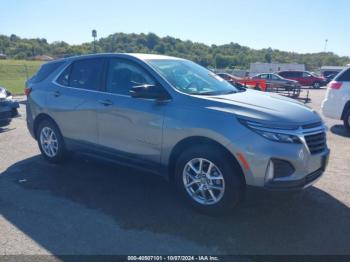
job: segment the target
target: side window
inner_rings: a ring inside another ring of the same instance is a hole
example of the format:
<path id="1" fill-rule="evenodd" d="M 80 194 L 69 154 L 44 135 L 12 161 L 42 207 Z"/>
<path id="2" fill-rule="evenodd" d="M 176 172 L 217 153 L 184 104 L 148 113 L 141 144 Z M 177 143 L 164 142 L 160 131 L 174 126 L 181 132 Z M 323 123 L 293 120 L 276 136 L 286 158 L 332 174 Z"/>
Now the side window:
<path id="1" fill-rule="evenodd" d="M 71 71 L 72 65 L 71 65 L 67 67 L 61 74 L 56 81 L 59 84 L 65 86 L 69 86 L 69 76 Z"/>
<path id="2" fill-rule="evenodd" d="M 104 59 L 85 59 L 87 60 L 82 60 L 74 62 L 68 78 L 69 86 L 72 87 L 90 90 L 99 90 L 101 85 L 104 65 Z"/>
<path id="3" fill-rule="evenodd" d="M 134 86 L 147 84 L 150 85 L 155 85 L 156 83 L 154 79 L 143 69 L 139 66 L 131 62 L 123 60 L 113 59 L 109 63 L 106 88 L 107 93 L 108 92 L 116 94 L 129 95 L 129 90 Z"/>
<path id="4" fill-rule="evenodd" d="M 64 62 L 54 62 L 46 64 L 45 64 L 41 66 L 41 67 L 37 73 L 32 79 L 33 84 L 34 83 L 38 83 L 44 80 L 52 73 L 62 65 L 63 65 Z"/>
<path id="5" fill-rule="evenodd" d="M 303 72 L 302 75 L 302 77 L 307 78 L 312 76 L 308 73 L 306 72 Z"/>
<path id="6" fill-rule="evenodd" d="M 275 75 L 271 74 L 273 75 L 270 75 L 270 78 L 273 80 L 279 80 L 279 78 Z"/>
<path id="7" fill-rule="evenodd" d="M 262 79 L 268 79 L 268 74 L 261 74 L 259 78 Z"/>
<path id="8" fill-rule="evenodd" d="M 225 80 L 229 80 L 229 79 L 228 75 L 224 74 L 219 74 L 219 76 Z"/>
<path id="9" fill-rule="evenodd" d="M 348 69 L 341 74 L 337 77 L 336 81 L 350 81 L 350 68 Z"/>
<path id="10" fill-rule="evenodd" d="M 283 77 L 288 77 L 286 78 L 291 77 L 289 73 L 287 72 L 282 72 L 279 74 Z"/>

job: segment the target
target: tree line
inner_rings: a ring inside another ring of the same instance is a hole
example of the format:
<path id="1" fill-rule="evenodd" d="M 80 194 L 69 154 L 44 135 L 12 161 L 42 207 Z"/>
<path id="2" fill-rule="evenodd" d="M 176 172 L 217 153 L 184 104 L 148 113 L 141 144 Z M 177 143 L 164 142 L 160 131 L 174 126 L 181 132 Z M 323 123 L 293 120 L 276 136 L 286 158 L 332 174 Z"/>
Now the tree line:
<path id="1" fill-rule="evenodd" d="M 240 69 L 248 69 L 250 64 L 256 62 L 296 63 L 305 64 L 308 70 L 313 70 L 317 69 L 323 65 L 342 66 L 350 63 L 350 57 L 344 56 L 339 56 L 331 52 L 310 53 L 304 54 L 282 51 L 275 49 L 267 48 L 258 50 L 243 46 L 236 43 L 231 43 L 223 45 L 210 45 L 188 41 L 184 41 L 170 36 L 160 37 L 153 33 L 143 34 L 134 34 L 116 33 L 96 41 L 96 52 L 145 53 L 163 54 L 180 57 L 192 60 L 206 67 Z M 42 38 L 30 39 L 21 38 L 13 34 L 12 36 L 0 35 L 0 52 L 13 59 L 30 59 L 39 55 L 48 55 L 57 58 L 93 53 L 93 46 L 92 42 L 79 45 L 70 45 L 63 41 L 57 41 L 49 44 L 46 39 Z"/>

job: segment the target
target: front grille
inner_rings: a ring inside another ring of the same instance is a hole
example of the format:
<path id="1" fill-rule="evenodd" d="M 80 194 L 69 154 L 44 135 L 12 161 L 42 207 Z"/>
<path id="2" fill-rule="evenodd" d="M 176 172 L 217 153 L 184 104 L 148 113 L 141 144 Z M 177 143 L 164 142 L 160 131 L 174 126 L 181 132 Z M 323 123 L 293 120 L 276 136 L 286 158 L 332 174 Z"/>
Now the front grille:
<path id="1" fill-rule="evenodd" d="M 307 129 L 314 128 L 322 126 L 322 122 L 318 122 L 314 123 L 305 125 L 302 126 L 303 129 Z"/>
<path id="2" fill-rule="evenodd" d="M 320 133 L 309 135 L 305 135 L 305 139 L 311 154 L 317 154 L 323 152 L 326 148 L 326 135 L 325 131 Z"/>

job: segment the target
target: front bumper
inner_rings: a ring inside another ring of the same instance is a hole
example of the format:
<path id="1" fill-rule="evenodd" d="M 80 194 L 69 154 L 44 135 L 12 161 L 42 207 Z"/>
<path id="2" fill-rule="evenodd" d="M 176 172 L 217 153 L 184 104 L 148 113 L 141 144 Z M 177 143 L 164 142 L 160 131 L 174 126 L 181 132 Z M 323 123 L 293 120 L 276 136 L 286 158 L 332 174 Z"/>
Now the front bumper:
<path id="1" fill-rule="evenodd" d="M 228 146 L 236 157 L 240 163 L 245 177 L 246 184 L 249 186 L 272 189 L 292 189 L 305 188 L 316 182 L 322 175 L 326 169 L 330 152 L 327 146 L 325 134 L 326 130 L 323 126 L 315 127 L 307 126 L 297 134 L 303 143 L 283 143 L 270 141 L 252 131 L 245 131 L 247 134 Z M 321 149 L 314 145 L 313 139 L 318 139 L 319 134 L 323 134 L 323 144 Z M 280 166 L 276 166 L 274 161 L 281 163 L 287 163 L 284 169 Z M 314 133 L 307 133 L 311 130 L 317 132 L 314 138 Z M 271 162 L 273 162 L 274 166 L 271 172 Z M 244 157 L 244 163 L 240 160 Z"/>
<path id="2" fill-rule="evenodd" d="M 280 179 L 276 179 L 268 181 L 265 185 L 265 188 L 273 190 L 293 190 L 304 189 L 311 186 L 315 183 L 321 178 L 325 171 L 327 167 L 329 158 L 330 152 L 328 149 L 327 152 L 323 155 L 322 156 L 322 164 L 321 168 L 307 175 L 303 178 L 295 180 L 287 179 L 286 180 Z"/>

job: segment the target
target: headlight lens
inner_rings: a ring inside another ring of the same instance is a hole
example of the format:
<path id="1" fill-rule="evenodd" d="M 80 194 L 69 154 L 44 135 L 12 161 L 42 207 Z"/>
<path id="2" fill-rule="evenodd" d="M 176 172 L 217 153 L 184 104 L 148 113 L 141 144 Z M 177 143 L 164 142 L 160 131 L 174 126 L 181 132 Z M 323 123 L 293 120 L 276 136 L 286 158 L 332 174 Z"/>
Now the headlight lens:
<path id="1" fill-rule="evenodd" d="M 265 126 L 262 124 L 255 122 L 248 121 L 240 119 L 239 120 L 240 122 L 247 127 L 256 133 L 260 135 L 269 140 L 277 142 L 286 143 L 301 143 L 300 139 L 295 135 L 284 133 L 281 132 L 285 131 L 287 132 L 291 130 L 285 129 L 287 130 L 277 129 Z"/>

